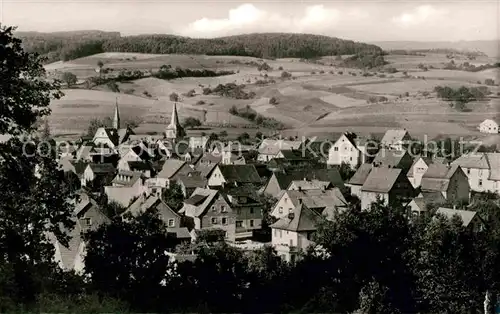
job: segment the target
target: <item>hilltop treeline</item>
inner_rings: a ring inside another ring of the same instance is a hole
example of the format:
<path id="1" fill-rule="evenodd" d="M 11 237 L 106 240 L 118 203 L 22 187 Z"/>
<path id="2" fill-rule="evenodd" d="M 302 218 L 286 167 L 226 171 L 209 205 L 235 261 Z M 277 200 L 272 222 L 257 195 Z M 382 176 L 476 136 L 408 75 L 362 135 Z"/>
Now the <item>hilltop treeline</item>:
<path id="1" fill-rule="evenodd" d="M 36 52 L 47 56 L 51 61 L 60 60 L 68 60 L 103 52 L 125 52 L 167 54 L 197 54 L 246 56 L 262 58 L 281 58 L 285 57 L 308 58 L 329 55 L 338 55 L 366 53 L 379 53 L 383 50 L 378 46 L 325 36 L 306 34 L 269 33 L 249 34 L 209 39 L 200 39 L 171 35 L 150 35 L 128 36 L 121 37 L 119 33 L 95 32 L 43 33 L 20 33 L 16 35 L 22 39 L 25 49 L 31 52 Z"/>
<path id="2" fill-rule="evenodd" d="M 154 73 L 153 76 L 160 79 L 173 79 L 185 77 L 213 77 L 234 74 L 234 71 L 214 71 L 205 69 L 201 70 L 183 69 L 179 67 L 174 68 L 170 65 L 163 65 L 158 72 Z"/>

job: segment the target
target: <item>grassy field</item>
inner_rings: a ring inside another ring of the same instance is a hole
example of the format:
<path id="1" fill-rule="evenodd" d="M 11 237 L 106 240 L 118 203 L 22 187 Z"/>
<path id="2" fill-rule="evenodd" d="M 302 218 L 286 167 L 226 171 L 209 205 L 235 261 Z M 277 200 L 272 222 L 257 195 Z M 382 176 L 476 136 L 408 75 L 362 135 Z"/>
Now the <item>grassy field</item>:
<path id="1" fill-rule="evenodd" d="M 411 56 L 386 56 L 390 66 L 398 68 L 399 72 L 392 74 L 371 71 L 372 76 L 365 77 L 362 70 L 340 68 L 303 62 L 297 59 L 265 60 L 273 70 L 259 72 L 254 64 L 261 62 L 256 58 L 224 56 L 155 55 L 121 53 L 105 53 L 64 63 L 60 62 L 45 66 L 52 75 L 66 71 L 73 72 L 81 79 L 98 75 L 95 71 L 99 60 L 103 61 L 104 67 L 116 70 L 127 69 L 154 70 L 165 64 L 187 68 L 239 71 L 232 75 L 209 78 L 185 78 L 167 81 L 154 78 L 146 78 L 119 84 L 120 93 L 113 93 L 104 86 L 89 90 L 78 89 L 66 90 L 63 99 L 52 102 L 51 126 L 54 134 L 82 134 L 92 118 L 102 118 L 113 115 L 113 107 L 117 98 L 123 119 L 136 119 L 141 122 L 136 132 L 143 133 L 162 132 L 169 121 L 173 103 L 170 99 L 170 93 L 179 94 L 178 109 L 181 121 L 188 117 L 199 118 L 208 130 L 194 130 L 189 132 L 207 133 L 220 132 L 222 125 L 229 125 L 227 132 L 233 137 L 245 131 L 251 134 L 263 130 L 246 119 L 229 114 L 229 109 L 233 106 L 240 108 L 249 106 L 263 116 L 279 120 L 286 125 L 285 135 L 327 135 L 349 130 L 364 134 L 380 134 L 389 128 L 404 127 L 416 136 L 445 134 L 476 137 L 481 135 L 476 130 L 477 124 L 486 118 L 496 117 L 499 109 L 499 99 L 495 97 L 485 102 L 469 104 L 470 112 L 457 112 L 445 102 L 437 100 L 433 90 L 435 86 L 478 86 L 477 81 L 483 82 L 487 78 L 498 79 L 500 73 L 496 69 L 474 72 L 439 69 L 439 65 L 450 61 L 443 55 Z M 203 95 L 203 88 L 229 83 L 245 84 L 245 91 L 256 93 L 255 99 L 235 99 L 214 95 Z M 383 103 L 367 103 L 371 98 L 384 95 L 389 100 Z M 255 85 L 256 80 L 265 80 L 264 74 L 276 81 L 266 85 Z M 437 67 L 424 72 L 417 68 L 420 63 Z M 292 73 L 292 79 L 283 80 L 279 77 L 284 70 Z M 494 96 L 500 91 L 497 86 L 489 87 Z M 495 62 L 489 59 L 473 61 L 478 64 Z M 278 100 L 277 104 L 268 103 L 272 96 Z M 194 89 L 194 96 L 185 94 Z M 407 72 L 409 77 L 404 77 L 403 71 Z"/>

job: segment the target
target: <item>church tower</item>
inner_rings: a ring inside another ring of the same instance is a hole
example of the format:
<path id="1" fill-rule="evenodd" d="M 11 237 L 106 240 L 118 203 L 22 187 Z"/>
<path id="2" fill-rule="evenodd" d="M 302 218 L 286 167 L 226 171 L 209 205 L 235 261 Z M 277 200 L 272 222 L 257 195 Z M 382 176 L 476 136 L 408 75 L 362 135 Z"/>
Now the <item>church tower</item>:
<path id="1" fill-rule="evenodd" d="M 120 120 L 118 104 L 117 99 L 116 100 L 115 109 L 113 121 L 113 127 L 115 130 L 119 130 L 120 128 Z"/>
<path id="2" fill-rule="evenodd" d="M 167 139 L 176 140 L 182 138 L 186 135 L 184 130 L 180 124 L 176 107 L 176 103 L 174 102 L 172 110 L 171 119 L 171 123 L 167 126 L 166 130 L 165 135 Z"/>

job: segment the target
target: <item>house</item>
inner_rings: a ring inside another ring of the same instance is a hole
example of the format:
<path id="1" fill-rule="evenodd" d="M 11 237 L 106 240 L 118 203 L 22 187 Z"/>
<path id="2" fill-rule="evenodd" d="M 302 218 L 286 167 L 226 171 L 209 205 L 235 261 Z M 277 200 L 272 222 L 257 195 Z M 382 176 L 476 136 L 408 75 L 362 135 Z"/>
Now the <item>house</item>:
<path id="1" fill-rule="evenodd" d="M 118 171 L 132 171 L 142 173 L 144 177 L 148 178 L 152 177 L 155 173 L 152 162 L 146 161 L 132 161 L 120 160 L 117 167 Z"/>
<path id="2" fill-rule="evenodd" d="M 271 216 L 278 218 L 284 217 L 290 213 L 298 204 L 302 203 L 306 205 L 309 209 L 313 209 L 327 216 L 331 216 L 332 213 L 344 210 L 347 205 L 347 203 L 339 188 L 334 188 L 329 190 L 318 189 L 312 190 L 288 190 L 284 191 L 271 211 Z"/>
<path id="3" fill-rule="evenodd" d="M 464 227 L 473 232 L 477 232 L 481 231 L 485 228 L 485 224 L 481 217 L 474 211 L 460 210 L 449 208 L 439 207 L 436 212 L 436 215 L 443 215 L 446 219 L 451 219 L 457 215 L 462 221 Z"/>
<path id="4" fill-rule="evenodd" d="M 150 149 L 145 145 L 142 143 L 138 144 L 140 145 L 136 145 L 130 146 L 128 145 L 120 147 L 120 162 L 137 161 L 149 161 L 153 159 L 153 157 L 150 153 Z"/>
<path id="5" fill-rule="evenodd" d="M 235 239 L 239 240 L 245 238 L 253 237 L 253 231 L 262 228 L 263 210 L 263 205 L 258 198 L 255 190 L 252 185 L 245 185 L 247 186 L 232 187 L 221 190 L 222 195 L 226 197 L 232 209 L 236 214 L 236 220 Z"/>
<path id="6" fill-rule="evenodd" d="M 481 122 L 479 126 L 479 130 L 481 133 L 498 134 L 499 132 L 499 123 L 495 120 L 491 119 L 487 119 L 482 122 Z"/>
<path id="7" fill-rule="evenodd" d="M 409 202 L 414 196 L 414 190 L 405 173 L 403 170 L 395 168 L 373 167 L 369 173 L 361 189 L 361 208 L 365 210 L 370 209 L 372 203 L 377 201 L 379 198 L 385 205 L 398 204 L 404 204 Z"/>
<path id="8" fill-rule="evenodd" d="M 429 207 L 434 207 L 439 206 L 446 203 L 446 200 L 441 192 L 433 192 L 421 191 L 419 195 L 412 200 L 408 205 L 410 212 L 414 215 L 418 216 L 424 214 L 429 214 Z"/>
<path id="9" fill-rule="evenodd" d="M 137 172 L 120 171 L 111 182 L 111 186 L 105 186 L 104 191 L 108 198 L 108 202 L 113 201 L 125 207 L 129 206 L 132 200 L 144 194 L 149 194 L 147 186 L 145 184 L 145 180 L 141 174 Z"/>
<path id="10" fill-rule="evenodd" d="M 266 162 L 276 157 L 278 153 L 282 150 L 299 150 L 299 149 L 303 143 L 302 141 L 295 141 L 285 140 L 279 139 L 281 140 L 264 139 L 258 147 L 258 155 L 257 160 L 262 162 Z"/>
<path id="11" fill-rule="evenodd" d="M 361 199 L 362 196 L 361 189 L 372 169 L 374 167 L 373 164 L 369 164 L 365 163 L 360 166 L 352 177 L 346 185 L 348 187 L 349 187 L 351 191 L 351 195 L 353 195 Z"/>
<path id="12" fill-rule="evenodd" d="M 432 159 L 428 157 L 424 157 L 420 156 L 415 159 L 407 174 L 407 176 L 409 180 L 412 184 L 414 188 L 416 188 L 420 186 L 422 178 L 425 173 L 429 167 L 429 165 L 433 163 Z"/>
<path id="13" fill-rule="evenodd" d="M 69 237 L 69 241 L 68 246 L 65 246 L 57 240 L 57 239 L 53 233 L 48 234 L 49 241 L 54 245 L 55 251 L 55 260 L 63 270 L 71 271 L 82 272 L 84 268 L 85 244 L 83 238 L 83 234 L 88 231 L 97 229 L 103 224 L 108 224 L 112 221 L 101 211 L 96 202 L 84 193 L 82 193 L 77 196 L 73 218 L 75 221 L 75 225 L 73 229 L 68 231 Z"/>
<path id="14" fill-rule="evenodd" d="M 249 152 L 254 150 L 254 146 L 250 145 L 244 145 L 239 142 L 234 142 L 230 141 L 226 144 L 224 144 L 214 145 L 214 146 L 211 152 L 211 153 L 215 155 L 219 155 L 223 152 L 230 152 L 237 155 L 241 155 L 249 153 Z"/>
<path id="15" fill-rule="evenodd" d="M 297 259 L 297 255 L 302 251 L 306 250 L 313 243 L 312 240 L 313 236 L 317 229 L 317 226 L 322 218 L 321 214 L 314 210 L 309 208 L 303 203 L 298 203 L 285 215 L 279 218 L 276 222 L 271 225 L 272 243 L 273 247 L 281 258 L 288 262 L 294 263 Z"/>
<path id="16" fill-rule="evenodd" d="M 236 237 L 236 212 L 233 211 L 228 202 L 219 191 L 210 189 L 197 188 L 188 199 L 185 200 L 183 206 L 179 212 L 187 217 L 191 217 L 194 221 L 194 229 L 198 230 L 207 229 L 220 229 L 225 231 L 226 239 L 230 241 L 235 241 Z"/>
<path id="17" fill-rule="evenodd" d="M 150 195 L 145 197 L 141 194 L 120 216 L 126 220 L 128 215 L 137 216 L 142 213 L 152 210 L 157 210 L 160 219 L 164 222 L 168 232 L 175 233 L 179 243 L 188 242 L 192 242 L 192 236 L 188 228 L 181 225 L 182 221 L 182 217 L 172 209 L 162 200 L 157 195 Z"/>
<path id="18" fill-rule="evenodd" d="M 92 182 L 97 179 L 103 184 L 107 183 L 108 179 L 111 177 L 113 177 L 116 171 L 115 167 L 109 163 L 104 163 L 100 164 L 96 163 L 88 163 L 83 173 L 82 178 L 81 185 L 86 186 L 88 182 Z"/>
<path id="19" fill-rule="evenodd" d="M 381 167 L 398 168 L 404 170 L 405 174 L 409 171 L 413 163 L 413 159 L 409 153 L 405 150 L 381 149 L 376 155 L 372 163 L 377 167 Z"/>
<path id="20" fill-rule="evenodd" d="M 406 148 L 412 139 L 408 132 L 404 129 L 391 129 L 386 131 L 381 141 L 381 147 L 396 150 L 402 150 Z"/>
<path id="21" fill-rule="evenodd" d="M 470 192 L 470 188 L 467 176 L 465 174 L 459 166 L 455 164 L 450 166 L 446 164 L 441 164 L 437 163 L 435 164 L 431 164 L 423 176 L 421 182 L 421 190 L 431 192 L 440 192 L 447 201 L 469 201 Z"/>
<path id="22" fill-rule="evenodd" d="M 149 188 L 150 192 L 154 194 L 159 193 L 164 189 L 168 188 L 171 182 L 175 181 L 176 176 L 182 174 L 187 174 L 193 170 L 189 164 L 184 161 L 173 159 L 168 159 L 164 161 L 161 169 L 154 178 L 151 178 L 147 180 L 146 184 Z"/>
<path id="23" fill-rule="evenodd" d="M 478 192 L 487 192 L 500 193 L 500 153 L 469 153 L 461 156 L 459 158 L 452 162 L 452 165 L 459 165 L 467 176 L 471 190 Z"/>
<path id="24" fill-rule="evenodd" d="M 342 134 L 338 140 L 331 146 L 328 152 L 328 157 L 327 164 L 330 166 L 335 165 L 339 166 L 343 163 L 348 164 L 353 169 L 355 169 L 363 163 L 367 162 L 366 157 L 367 152 L 366 149 L 366 141 L 362 142 L 358 140 L 356 134 L 347 132 Z"/>
<path id="25" fill-rule="evenodd" d="M 206 150 L 209 139 L 209 137 L 207 136 L 201 136 L 199 137 L 189 137 L 189 148 L 190 150 L 199 149 Z"/>
<path id="26" fill-rule="evenodd" d="M 293 171 L 285 173 L 276 172 L 272 174 L 263 189 L 263 192 L 274 197 L 280 197 L 283 191 L 288 189 L 292 181 L 303 180 L 309 181 L 314 180 L 330 182 L 333 187 L 344 188 L 344 183 L 337 168 L 331 168 L 327 169 L 323 168 L 324 169 L 313 169 Z"/>
<path id="27" fill-rule="evenodd" d="M 332 183 L 327 181 L 322 181 L 314 179 L 312 180 L 295 180 L 291 182 L 287 189 L 288 190 L 324 190 L 330 189 L 334 187 Z"/>
<path id="28" fill-rule="evenodd" d="M 177 183 L 180 185 L 184 198 L 188 198 L 196 189 L 197 188 L 206 188 L 207 186 L 208 180 L 202 176 L 201 177 L 201 172 L 193 172 L 185 175 L 179 175 L 177 178 Z"/>
<path id="29" fill-rule="evenodd" d="M 261 178 L 258 173 L 254 165 L 218 165 L 211 174 L 208 179 L 208 186 L 213 187 L 223 186 L 230 185 L 237 186 L 245 184 L 252 184 L 257 185 L 261 184 Z"/>

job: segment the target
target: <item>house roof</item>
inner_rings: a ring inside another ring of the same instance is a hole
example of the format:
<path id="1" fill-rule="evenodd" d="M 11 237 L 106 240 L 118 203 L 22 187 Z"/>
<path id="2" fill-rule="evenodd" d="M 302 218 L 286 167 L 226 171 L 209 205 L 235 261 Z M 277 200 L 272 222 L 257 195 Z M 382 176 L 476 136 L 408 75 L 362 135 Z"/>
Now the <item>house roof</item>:
<path id="1" fill-rule="evenodd" d="M 189 239 L 192 237 L 190 232 L 189 232 L 188 228 L 184 227 L 178 227 L 174 228 L 167 228 L 167 232 L 176 234 L 176 238 L 181 239 Z"/>
<path id="2" fill-rule="evenodd" d="M 112 180 L 112 184 L 117 184 L 123 186 L 127 186 L 129 187 L 134 185 L 142 176 L 142 174 L 138 172 L 130 171 L 123 171 L 123 170 L 118 172 L 114 179 Z"/>
<path id="3" fill-rule="evenodd" d="M 296 232 L 315 231 L 316 229 L 316 225 L 320 222 L 321 218 L 320 214 L 310 209 L 303 203 L 297 205 L 289 215 L 281 218 L 269 227 L 274 229 L 278 229 L 292 231 Z"/>
<path id="4" fill-rule="evenodd" d="M 413 200 L 418 207 L 419 207 L 420 211 L 426 211 L 427 209 L 427 205 L 432 204 L 443 204 L 447 201 L 446 200 L 442 194 L 441 192 L 435 191 L 422 191 L 417 197 L 413 199 Z"/>
<path id="5" fill-rule="evenodd" d="M 309 159 L 303 156 L 302 157 L 302 152 L 297 150 L 280 150 L 280 152 L 283 156 L 284 159 L 289 160 L 306 160 Z"/>
<path id="6" fill-rule="evenodd" d="M 139 214 L 150 210 L 156 208 L 159 212 L 159 216 L 165 216 L 167 212 L 175 216 L 180 217 L 175 211 L 168 206 L 165 202 L 155 195 L 152 194 L 145 198 L 141 196 L 134 201 L 121 215 L 122 216 L 129 213 L 135 216 L 139 215 Z"/>
<path id="7" fill-rule="evenodd" d="M 273 174 L 275 177 L 281 190 L 287 189 L 292 181 L 299 180 L 314 180 L 330 182 L 336 187 L 344 187 L 344 183 L 337 168 L 331 168 L 329 169 L 316 169 L 302 170 L 292 171 L 285 173 L 275 173 Z"/>
<path id="8" fill-rule="evenodd" d="M 218 195 L 218 191 L 210 189 L 196 188 L 196 190 L 192 193 L 191 197 L 184 201 L 184 206 L 178 213 L 184 213 L 186 205 L 189 206 L 195 206 L 194 217 L 198 217 L 203 214 L 214 199 Z"/>
<path id="9" fill-rule="evenodd" d="M 374 158 L 373 163 L 379 165 L 386 167 L 396 167 L 400 166 L 401 161 L 408 153 L 407 151 L 401 150 L 385 149 L 381 149 Z"/>
<path id="10" fill-rule="evenodd" d="M 407 174 L 408 177 L 413 177 L 414 169 L 414 168 L 419 161 L 422 160 L 428 168 L 428 166 L 433 163 L 433 162 L 432 158 L 420 156 L 416 158 L 415 158 L 412 165 L 409 170 Z"/>
<path id="11" fill-rule="evenodd" d="M 304 180 L 296 180 L 292 181 L 287 189 L 289 190 L 292 185 L 302 190 L 322 189 L 326 189 L 333 185 L 332 184 L 332 183 L 327 181 L 311 180 L 312 181 Z"/>
<path id="12" fill-rule="evenodd" d="M 275 155 L 281 150 L 299 149 L 302 144 L 302 141 L 279 140 L 265 139 L 259 144 L 258 150 L 259 154 L 269 155 Z"/>
<path id="13" fill-rule="evenodd" d="M 404 139 L 404 137 L 409 133 L 405 130 L 401 129 L 390 129 L 392 130 L 387 130 L 383 137 L 381 141 L 381 144 L 385 145 L 389 145 L 400 144 Z"/>
<path id="14" fill-rule="evenodd" d="M 351 185 L 363 185 L 365 182 L 373 167 L 373 165 L 371 164 L 366 163 L 361 165 L 360 166 L 355 173 L 351 178 L 349 181 L 350 186 Z"/>
<path id="15" fill-rule="evenodd" d="M 207 179 L 203 177 L 200 175 L 180 175 L 176 178 L 178 182 L 182 182 L 182 185 L 187 188 L 196 188 L 198 187 L 203 188 L 207 186 Z"/>
<path id="16" fill-rule="evenodd" d="M 387 193 L 391 190 L 396 182 L 402 171 L 401 169 L 393 168 L 378 167 L 374 167 L 370 172 L 367 178 L 362 187 L 362 191 L 372 192 Z"/>
<path id="17" fill-rule="evenodd" d="M 468 153 L 459 157 L 459 158 L 452 162 L 453 165 L 458 165 L 464 168 L 488 169 L 490 168 L 488 160 L 487 155 L 483 153 Z"/>
<path id="18" fill-rule="evenodd" d="M 448 208 L 439 207 L 435 214 L 441 214 L 450 219 L 456 215 L 457 215 L 462 219 L 464 228 L 465 227 L 467 227 L 476 215 L 477 214 L 475 211 L 459 210 Z"/>
<path id="19" fill-rule="evenodd" d="M 173 159 L 170 159 L 166 160 L 162 167 L 162 169 L 157 175 L 157 177 L 162 178 L 169 179 L 175 175 L 186 163 L 185 161 Z"/>
<path id="20" fill-rule="evenodd" d="M 454 175 L 454 173 L 460 169 L 460 166 L 454 165 L 449 166 L 446 164 L 436 163 L 430 165 L 428 169 L 424 174 L 421 180 L 421 189 L 424 191 L 447 191 L 450 182 L 450 178 Z"/>
<path id="21" fill-rule="evenodd" d="M 153 167 L 151 163 L 146 161 L 128 161 L 128 165 L 131 170 L 134 171 L 144 171 L 153 170 Z"/>
<path id="22" fill-rule="evenodd" d="M 486 155 L 490 169 L 489 179 L 492 180 L 496 181 L 500 181 L 500 153 L 486 153 Z"/>
<path id="23" fill-rule="evenodd" d="M 330 207 L 334 208 L 339 207 L 345 207 L 347 203 L 344 197 L 341 192 L 339 188 L 334 188 L 330 190 L 323 190 L 319 189 L 313 190 L 289 190 L 285 192 L 289 197 L 291 202 L 295 205 L 299 204 L 299 198 L 309 209 L 322 209 Z"/>
<path id="24" fill-rule="evenodd" d="M 87 166 L 90 167 L 93 172 L 93 173 L 100 174 L 109 174 L 115 172 L 116 169 L 115 168 L 112 163 L 91 163 Z"/>
<path id="25" fill-rule="evenodd" d="M 200 172 L 200 175 L 204 178 L 208 178 L 211 174 L 218 164 L 199 164 L 196 166 L 196 170 Z"/>
<path id="26" fill-rule="evenodd" d="M 261 178 L 258 173 L 256 167 L 253 165 L 218 165 L 218 166 L 225 180 L 229 182 L 246 183 L 261 183 Z"/>

